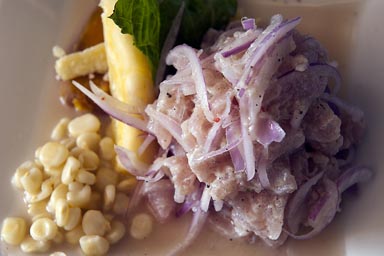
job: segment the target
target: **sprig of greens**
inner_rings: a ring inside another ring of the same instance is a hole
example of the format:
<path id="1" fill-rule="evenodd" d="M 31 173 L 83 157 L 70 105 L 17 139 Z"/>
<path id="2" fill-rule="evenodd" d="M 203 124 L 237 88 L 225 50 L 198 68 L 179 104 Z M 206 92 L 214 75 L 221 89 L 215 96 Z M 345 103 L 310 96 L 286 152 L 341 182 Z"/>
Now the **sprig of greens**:
<path id="1" fill-rule="evenodd" d="M 133 35 L 135 44 L 149 59 L 155 74 L 159 63 L 160 53 L 164 42 L 170 29 L 172 22 L 178 11 L 182 2 L 185 2 L 185 8 L 177 40 L 177 44 L 185 43 L 198 49 L 205 32 L 210 28 L 221 29 L 228 23 L 231 17 L 235 15 L 237 7 L 237 0 L 118 0 L 115 5 L 113 14 L 109 17 L 121 28 L 122 33 Z"/>

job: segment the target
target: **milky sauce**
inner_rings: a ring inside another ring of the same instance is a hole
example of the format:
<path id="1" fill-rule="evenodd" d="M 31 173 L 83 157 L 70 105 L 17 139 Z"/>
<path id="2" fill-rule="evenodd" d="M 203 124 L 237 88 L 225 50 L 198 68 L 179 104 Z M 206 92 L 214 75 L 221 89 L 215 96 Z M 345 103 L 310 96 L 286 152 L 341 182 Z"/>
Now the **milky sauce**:
<path id="1" fill-rule="evenodd" d="M 239 15 L 257 18 L 258 25 L 265 26 L 269 21 L 271 15 L 278 13 L 283 14 L 285 18 L 302 17 L 302 21 L 298 28 L 303 33 L 310 34 L 319 40 L 329 52 L 330 60 L 336 60 L 343 75 L 347 68 L 355 24 L 363 4 L 359 1 L 274 1 L 240 0 Z M 180 255 L 188 256 L 197 255 L 201 256 L 216 255 L 225 256 L 229 255 L 254 256 L 321 256 L 326 255 L 339 256 L 346 255 L 345 248 L 345 215 L 342 211 L 336 217 L 332 223 L 319 235 L 312 239 L 302 241 L 290 239 L 282 246 L 278 248 L 270 248 L 259 241 L 253 244 L 249 244 L 243 241 L 230 240 L 218 234 L 206 227 L 193 244 Z M 111 253 L 126 250 L 127 255 L 138 256 L 151 255 L 164 255 L 185 238 L 191 218 L 190 214 L 161 225 L 156 225 L 152 234 L 146 239 L 139 241 L 128 237 L 113 249 Z M 357 199 L 352 197 L 347 199 Z"/>

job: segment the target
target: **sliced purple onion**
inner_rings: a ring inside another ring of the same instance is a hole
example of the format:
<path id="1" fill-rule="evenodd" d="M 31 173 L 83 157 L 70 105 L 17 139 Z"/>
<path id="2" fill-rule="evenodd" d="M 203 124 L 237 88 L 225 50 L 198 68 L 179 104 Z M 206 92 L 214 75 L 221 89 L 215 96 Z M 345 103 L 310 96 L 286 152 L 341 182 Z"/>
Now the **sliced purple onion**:
<path id="1" fill-rule="evenodd" d="M 146 181 L 144 182 L 154 183 L 162 179 L 165 175 L 166 174 L 160 170 L 153 173 L 153 172 L 150 173 L 145 176 L 136 176 L 136 179 L 139 180 Z"/>
<path id="2" fill-rule="evenodd" d="M 202 194 L 200 202 L 200 207 L 202 211 L 206 212 L 208 211 L 211 199 L 210 193 L 210 189 L 207 187 L 205 187 Z"/>
<path id="3" fill-rule="evenodd" d="M 234 168 L 236 172 L 241 172 L 245 170 L 244 160 L 239 149 L 239 147 L 236 147 L 229 150 L 229 151 Z M 226 137 L 227 143 L 234 143 L 238 137 L 237 136 L 238 133 L 240 133 L 240 126 L 239 122 L 235 122 L 227 127 L 226 130 Z"/>
<path id="4" fill-rule="evenodd" d="M 281 39 L 285 36 L 292 30 L 300 23 L 301 19 L 300 17 L 284 22 L 282 22 L 282 17 L 276 15 L 272 17 L 271 24 L 263 31 L 262 35 L 257 38 L 253 44 L 249 47 L 249 51 L 251 55 L 244 68 L 244 71 L 236 87 L 241 88 L 245 87 L 247 82 L 250 78 L 252 69 L 259 67 L 264 55 L 268 53 L 270 48 L 271 48 Z"/>
<path id="5" fill-rule="evenodd" d="M 346 190 L 353 185 L 357 183 L 364 182 L 372 178 L 373 174 L 372 170 L 366 167 L 358 166 L 354 167 L 352 167 L 343 172 L 339 177 L 336 182 L 338 188 L 340 192 L 340 194 L 344 192 Z"/>
<path id="6" fill-rule="evenodd" d="M 307 233 L 300 235 L 290 234 L 292 238 L 299 239 L 307 239 L 311 238 L 321 232 L 333 219 L 337 211 L 340 200 L 339 197 L 339 192 L 336 184 L 332 181 L 328 179 L 324 179 L 325 192 L 311 208 L 310 207 L 308 218 L 308 223 L 313 229 Z"/>
<path id="7" fill-rule="evenodd" d="M 331 95 L 327 93 L 325 93 L 320 97 L 323 99 L 327 101 L 331 102 L 351 116 L 353 121 L 356 122 L 358 122 L 362 120 L 364 116 L 364 113 L 358 108 L 347 103 L 338 97 Z"/>
<path id="8" fill-rule="evenodd" d="M 257 165 L 257 171 L 258 177 L 263 188 L 268 189 L 272 186 L 271 185 L 268 175 L 267 171 L 268 155 L 268 148 L 264 148 L 262 153 L 260 155 Z"/>
<path id="9" fill-rule="evenodd" d="M 241 19 L 241 23 L 244 30 L 252 30 L 256 29 L 256 25 L 255 20 L 256 19 L 244 17 Z"/>
<path id="10" fill-rule="evenodd" d="M 265 147 L 267 147 L 273 142 L 281 142 L 284 138 L 286 134 L 285 132 L 278 123 L 270 118 L 270 117 L 263 116 L 258 118 L 256 135 L 257 137 L 257 141 Z"/>
<path id="11" fill-rule="evenodd" d="M 289 200 L 286 211 L 286 222 L 290 232 L 294 234 L 297 232 L 300 226 L 300 222 L 302 221 L 302 213 L 303 209 L 302 206 L 305 202 L 313 186 L 320 180 L 324 173 L 322 172 L 311 178 L 299 187 L 298 189 Z"/>
<path id="12" fill-rule="evenodd" d="M 191 194 L 187 195 L 185 200 L 181 207 L 176 213 L 176 217 L 180 217 L 191 210 L 195 212 L 197 208 L 200 208 L 200 200 L 202 196 L 203 191 L 205 187 L 206 186 L 202 183 L 195 183 L 195 189 Z"/>
<path id="13" fill-rule="evenodd" d="M 179 58 L 180 55 L 186 57 L 189 61 L 190 67 L 192 71 L 192 76 L 195 82 L 196 88 L 196 95 L 203 110 L 204 114 L 208 121 L 213 122 L 214 117 L 209 107 L 208 98 L 205 81 L 200 61 L 194 49 L 186 45 L 180 45 L 172 49 L 167 57 L 166 61 L 168 65 L 174 63 L 175 59 Z"/>
<path id="14" fill-rule="evenodd" d="M 115 151 L 120 162 L 126 170 L 130 173 L 135 176 L 142 176 L 146 174 L 148 170 L 148 165 L 142 162 L 138 159 L 137 158 L 136 153 L 125 148 L 117 145 L 115 145 Z"/>
<path id="15" fill-rule="evenodd" d="M 186 235 L 182 240 L 175 248 L 173 248 L 171 252 L 167 253 L 168 256 L 174 256 L 178 255 L 189 246 L 190 246 L 199 234 L 203 228 L 208 216 L 208 212 L 205 212 L 199 208 L 197 208 L 196 212 L 193 212 L 193 215 L 191 223 Z"/>
<path id="16" fill-rule="evenodd" d="M 228 144 L 225 146 L 217 150 L 209 152 L 201 156 L 196 159 L 198 161 L 204 161 L 210 158 L 216 157 L 221 155 L 233 149 L 239 145 L 242 141 L 241 138 L 239 139 L 237 139 L 230 144 Z"/>
<path id="17" fill-rule="evenodd" d="M 190 144 L 188 140 L 184 140 L 182 137 L 182 131 L 180 126 L 177 122 L 172 119 L 167 115 L 159 111 L 154 110 L 153 107 L 149 106 L 145 110 L 149 117 L 150 117 L 155 121 L 161 126 L 168 131 L 183 148 L 186 152 L 190 152 L 194 146 Z"/>
<path id="18" fill-rule="evenodd" d="M 110 96 L 110 98 L 105 96 L 98 96 L 94 94 L 86 88 L 77 82 L 72 80 L 73 85 L 76 87 L 93 101 L 97 105 L 104 111 L 112 117 L 128 125 L 138 129 L 144 131 L 148 132 L 147 127 L 147 122 L 139 118 L 133 116 L 134 113 L 128 112 L 121 109 L 122 104 L 125 104 L 121 102 L 119 104 L 115 104 L 117 100 Z M 132 107 L 127 107 L 128 111 L 132 109 Z"/>

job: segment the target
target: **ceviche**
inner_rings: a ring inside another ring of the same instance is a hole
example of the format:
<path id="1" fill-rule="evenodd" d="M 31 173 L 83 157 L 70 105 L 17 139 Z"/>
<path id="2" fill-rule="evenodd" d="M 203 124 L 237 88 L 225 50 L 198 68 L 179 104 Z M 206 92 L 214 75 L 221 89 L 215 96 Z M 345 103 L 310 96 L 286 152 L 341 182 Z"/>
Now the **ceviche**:
<path id="1" fill-rule="evenodd" d="M 169 251 L 167 255 L 178 255 L 192 243 L 206 225 L 219 235 L 252 243 L 258 240 L 271 247 L 282 246 L 287 239 L 308 239 L 318 234 L 330 224 L 339 210 L 343 193 L 356 184 L 368 180 L 372 175 L 371 169 L 354 161 L 356 149 L 363 137 L 365 124 L 363 111 L 337 96 L 343 81 L 336 65 L 317 39 L 301 33 L 295 28 L 303 21 L 300 17 L 288 19 L 279 14 L 272 16 L 267 27 L 258 27 L 254 18 L 242 17 L 234 18 L 237 1 L 223 1 L 216 14 L 212 9 L 219 1 L 184 1 L 117 1 L 102 0 L 100 4 L 104 41 L 75 54 L 66 54 L 56 47 L 56 70 L 60 80 L 68 80 L 82 93 L 113 119 L 112 130 L 102 128 L 102 121 L 92 114 L 85 114 L 72 120 L 63 118 L 52 132 L 51 141 L 38 149 L 35 162 L 26 164 L 19 168 L 13 180 L 14 185 L 24 191 L 29 209 L 35 209 L 29 235 L 26 221 L 14 218 L 3 224 L 2 239 L 10 244 L 19 245 L 24 252 L 46 252 L 50 247 L 47 242 L 59 240 L 59 232 L 68 232 L 67 242 L 80 245 L 86 255 L 106 255 L 110 245 L 118 242 L 126 233 L 124 219 L 131 218 L 130 236 L 141 240 L 151 233 L 152 219 L 164 225 L 188 214 L 193 215 L 189 228 L 182 241 Z M 136 213 L 143 204 L 151 214 Z M 17 233 L 12 233 L 12 225 L 18 226 Z M 203 12 L 201 22 L 193 22 Z M 82 104 L 76 101 L 73 105 L 78 107 Z"/>

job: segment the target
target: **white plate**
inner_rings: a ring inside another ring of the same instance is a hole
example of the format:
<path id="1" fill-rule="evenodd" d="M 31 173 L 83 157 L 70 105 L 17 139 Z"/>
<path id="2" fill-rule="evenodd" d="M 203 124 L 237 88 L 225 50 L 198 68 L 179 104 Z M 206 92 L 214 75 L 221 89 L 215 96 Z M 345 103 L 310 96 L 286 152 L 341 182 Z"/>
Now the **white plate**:
<path id="1" fill-rule="evenodd" d="M 360 162 L 366 163 L 376 171 L 375 179 L 371 182 L 363 185 L 358 196 L 352 196 L 343 203 L 343 211 L 323 234 L 311 241 L 293 242 L 283 249 L 263 253 L 255 248 L 259 255 L 325 255 L 383 255 L 384 247 L 384 204 L 381 196 L 384 192 L 384 178 L 381 172 L 384 166 L 384 138 L 383 134 L 384 126 L 384 85 L 384 75 L 382 62 L 384 58 L 384 30 L 382 12 L 384 8 L 384 1 L 378 0 L 356 1 L 296 1 L 239 0 L 241 10 L 245 15 L 265 18 L 274 13 L 281 12 L 288 17 L 300 15 L 303 19 L 300 29 L 316 35 L 329 50 L 331 57 L 337 60 L 344 75 L 344 96 L 364 110 L 366 114 L 368 132 L 360 151 Z M 34 149 L 48 139 L 50 131 L 57 120 L 64 115 L 71 115 L 70 110 L 63 108 L 59 103 L 57 85 L 53 68 L 54 60 L 51 51 L 53 45 L 68 46 L 74 41 L 89 12 L 87 7 L 95 4 L 95 0 L 11 0 L 0 0 L 0 117 L 1 121 L 0 132 L 0 159 L 2 176 L 0 191 L 0 219 L 12 215 L 26 215 L 21 194 L 11 187 L 10 180 L 15 169 L 20 163 L 33 157 Z M 188 255 L 212 255 L 216 252 L 240 255 L 239 248 L 228 243 L 224 246 L 218 246 L 211 234 L 206 234 L 211 240 L 199 238 L 197 242 L 202 244 L 200 248 L 194 247 L 189 251 Z M 141 255 L 138 250 L 128 244 L 119 246 L 112 254 L 117 255 L 129 251 Z M 253 251 L 248 247 L 243 251 L 249 253 Z M 304 3 L 313 7 L 302 7 Z M 15 253 L 10 247 L 9 252 Z M 2 250 L 7 252 L 7 246 Z"/>

